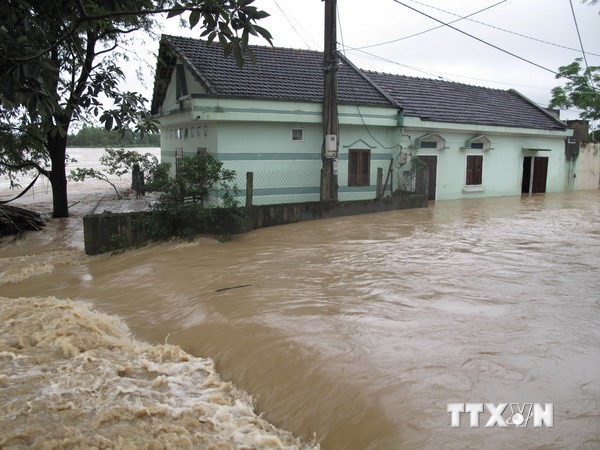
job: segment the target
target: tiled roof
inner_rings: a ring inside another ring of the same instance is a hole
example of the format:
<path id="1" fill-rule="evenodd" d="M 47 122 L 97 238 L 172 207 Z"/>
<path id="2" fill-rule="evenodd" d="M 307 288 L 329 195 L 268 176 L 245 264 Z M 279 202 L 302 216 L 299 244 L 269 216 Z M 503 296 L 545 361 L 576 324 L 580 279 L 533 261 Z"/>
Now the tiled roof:
<path id="1" fill-rule="evenodd" d="M 506 91 L 437 80 L 359 70 L 342 56 L 338 72 L 338 100 L 340 104 L 385 105 L 402 108 L 405 116 L 416 116 L 424 120 L 456 123 L 544 129 L 566 129 L 565 125 L 515 91 Z M 151 112 L 156 113 L 163 100 L 177 56 L 183 59 L 192 73 L 207 89 L 210 95 L 222 97 L 296 101 L 321 102 L 323 97 L 323 52 L 259 46 L 251 46 L 258 62 L 254 65 L 248 62 L 240 69 L 232 57 L 224 57 L 222 48 L 218 43 L 209 44 L 202 40 L 163 35 L 161 43 Z"/>
<path id="2" fill-rule="evenodd" d="M 260 46 L 250 46 L 256 57 L 256 65 L 248 62 L 241 68 L 237 66 L 233 57 L 224 57 L 222 46 L 217 43 L 209 44 L 201 40 L 163 35 L 163 43 L 170 45 L 172 49 L 186 60 L 191 70 L 209 85 L 212 95 L 245 98 L 321 102 L 323 97 L 323 53 L 314 51 Z M 343 103 L 352 103 L 376 105 L 389 105 L 390 101 L 352 67 L 344 63 L 339 66 L 338 75 L 338 102 Z"/>
<path id="3" fill-rule="evenodd" d="M 527 100 L 520 94 L 512 90 L 500 90 L 445 81 L 374 72 L 363 71 L 371 80 L 390 95 L 401 105 L 406 116 L 416 116 L 426 120 L 458 123 L 541 129 L 566 129 L 565 125 Z"/>

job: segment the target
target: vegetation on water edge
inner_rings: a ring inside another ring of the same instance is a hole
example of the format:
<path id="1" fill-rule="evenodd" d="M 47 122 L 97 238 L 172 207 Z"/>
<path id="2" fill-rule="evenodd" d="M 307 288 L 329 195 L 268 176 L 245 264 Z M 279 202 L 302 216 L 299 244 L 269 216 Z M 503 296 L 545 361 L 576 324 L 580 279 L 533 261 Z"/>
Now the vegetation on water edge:
<path id="1" fill-rule="evenodd" d="M 113 130 L 107 130 L 103 127 L 84 127 L 75 134 L 69 134 L 68 139 L 69 147 L 94 147 L 99 148 L 144 147 L 160 147 L 160 133 L 137 135 L 130 131 L 121 132 Z"/>
<path id="2" fill-rule="evenodd" d="M 217 233 L 221 235 L 221 240 L 229 240 L 231 232 L 243 226 L 247 219 L 246 209 L 240 205 L 236 197 L 239 189 L 234 185 L 235 171 L 223 168 L 223 163 L 210 154 L 206 153 L 192 156 L 184 156 L 178 166 L 176 176 L 168 179 L 160 178 L 164 184 L 161 188 L 162 193 L 157 203 L 152 205 L 151 212 L 147 217 L 145 226 L 149 239 L 166 239 L 172 237 L 190 237 L 202 233 Z"/>

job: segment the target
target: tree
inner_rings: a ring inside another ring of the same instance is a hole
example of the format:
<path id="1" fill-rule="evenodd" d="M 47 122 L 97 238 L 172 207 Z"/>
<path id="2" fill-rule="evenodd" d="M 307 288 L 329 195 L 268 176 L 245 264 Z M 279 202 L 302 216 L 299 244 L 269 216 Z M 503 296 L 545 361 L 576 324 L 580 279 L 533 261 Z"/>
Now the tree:
<path id="1" fill-rule="evenodd" d="M 568 80 L 564 86 L 559 86 L 552 89 L 552 98 L 549 106 L 552 108 L 569 108 L 574 107 L 581 110 L 580 117 L 592 121 L 600 119 L 600 91 L 598 87 L 600 84 L 600 66 L 591 66 L 584 68 L 581 66 L 582 58 L 577 58 L 574 62 L 566 66 L 560 67 L 556 78 L 565 78 Z"/>
<path id="2" fill-rule="evenodd" d="M 111 185 L 116 193 L 118 199 L 122 198 L 117 186 L 111 180 L 109 175 L 114 175 L 120 178 L 124 175 L 132 172 L 136 164 L 143 172 L 154 173 L 159 164 L 157 158 L 150 153 L 143 154 L 133 151 L 127 151 L 123 149 L 115 149 L 107 148 L 104 155 L 100 156 L 100 162 L 105 168 L 105 170 L 99 170 L 91 168 L 79 168 L 75 169 L 70 172 L 69 179 L 78 182 L 82 182 L 87 178 L 93 178 L 101 180 Z"/>
<path id="3" fill-rule="evenodd" d="M 118 61 L 125 55 L 119 50 L 126 46 L 135 31 L 151 32 L 156 23 L 156 15 L 166 13 L 171 17 L 187 13 L 190 27 L 199 26 L 203 31 L 200 35 L 211 41 L 217 39 L 223 45 L 225 54 L 234 56 L 239 65 L 246 58 L 253 61 L 254 57 L 248 45 L 249 34 L 271 41 L 270 33 L 255 23 L 269 15 L 253 6 L 253 0 L 82 0 L 34 2 L 23 0 L 4 0 L 0 8 L 2 19 L 0 26 L 0 174 L 7 174 L 13 183 L 17 174 L 34 169 L 50 179 L 53 196 L 53 217 L 68 217 L 67 182 L 65 167 L 68 132 L 73 123 L 89 123 L 95 116 L 108 129 L 141 133 L 157 131 L 157 125 L 145 108 L 146 100 L 139 93 L 122 91 L 119 86 L 124 77 Z M 104 107 L 105 98 L 113 103 Z"/>
<path id="4" fill-rule="evenodd" d="M 69 147 L 109 147 L 113 148 L 126 146 L 131 147 L 160 147 L 160 135 L 156 133 L 152 134 L 137 135 L 128 130 L 124 133 L 117 131 L 107 130 L 103 127 L 98 127 L 84 126 L 75 134 L 68 134 Z"/>
<path id="5" fill-rule="evenodd" d="M 157 202 L 153 204 L 147 227 L 147 232 L 152 239 L 165 239 L 173 236 L 188 237 L 199 233 L 219 231 L 226 240 L 231 230 L 237 229 L 245 223 L 246 217 L 246 209 L 239 204 L 236 198 L 239 189 L 234 185 L 235 177 L 235 171 L 223 168 L 223 163 L 208 152 L 192 156 L 184 156 L 179 165 L 176 176 L 168 180 L 164 186 L 164 191 Z M 208 202 L 210 195 L 212 202 Z"/>

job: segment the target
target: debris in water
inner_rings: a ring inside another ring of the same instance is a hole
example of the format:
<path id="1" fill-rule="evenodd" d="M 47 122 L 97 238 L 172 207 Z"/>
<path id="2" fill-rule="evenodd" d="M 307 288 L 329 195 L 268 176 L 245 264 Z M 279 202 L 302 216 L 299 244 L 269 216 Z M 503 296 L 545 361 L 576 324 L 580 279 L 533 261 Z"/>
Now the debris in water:
<path id="1" fill-rule="evenodd" d="M 8 235 L 17 234 L 21 232 L 33 230 L 38 231 L 45 225 L 45 220 L 41 214 L 23 208 L 7 205 L 0 205 L 0 236 L 4 236 Z"/>
<path id="2" fill-rule="evenodd" d="M 241 288 L 251 286 L 251 284 L 244 284 L 242 285 L 241 285 L 229 287 L 218 289 L 217 288 L 216 292 L 220 292 L 229 290 Z"/>

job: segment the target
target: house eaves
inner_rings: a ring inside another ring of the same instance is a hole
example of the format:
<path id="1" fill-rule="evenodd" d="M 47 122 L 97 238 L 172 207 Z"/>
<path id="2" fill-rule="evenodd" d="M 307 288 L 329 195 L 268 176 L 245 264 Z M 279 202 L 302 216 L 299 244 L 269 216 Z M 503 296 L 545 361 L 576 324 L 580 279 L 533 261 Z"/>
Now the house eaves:
<path id="1" fill-rule="evenodd" d="M 407 117 L 416 117 L 423 121 L 455 124 L 548 130 L 566 130 L 566 125 L 538 106 L 513 90 L 502 90 L 445 81 L 368 71 L 363 72 L 376 85 L 395 99 L 403 108 L 403 114 Z"/>
<path id="2" fill-rule="evenodd" d="M 208 43 L 202 40 L 169 36 L 162 36 L 163 47 L 167 47 L 184 62 L 187 68 L 201 84 L 207 88 L 207 96 L 214 96 L 222 98 L 234 98 L 321 103 L 323 98 L 323 53 L 314 51 L 261 46 L 250 46 L 256 57 L 256 65 L 248 62 L 242 67 L 238 67 L 233 58 L 224 56 L 222 47 L 217 43 Z M 343 60 L 338 69 L 338 100 L 340 104 L 351 104 L 381 106 L 391 106 L 389 97 L 365 78 L 363 73 Z M 153 113 L 159 108 L 157 102 L 153 100 Z M 155 90 L 155 97 L 160 98 L 160 92 Z"/>

